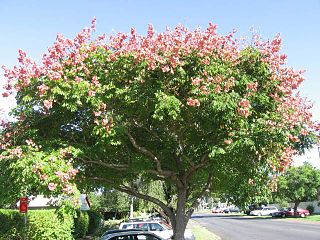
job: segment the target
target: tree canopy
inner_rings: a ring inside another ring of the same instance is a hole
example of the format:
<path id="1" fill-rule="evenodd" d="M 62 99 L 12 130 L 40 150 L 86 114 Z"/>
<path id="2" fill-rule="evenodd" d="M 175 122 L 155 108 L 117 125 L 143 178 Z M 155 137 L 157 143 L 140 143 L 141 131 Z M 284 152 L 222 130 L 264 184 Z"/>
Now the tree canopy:
<path id="1" fill-rule="evenodd" d="M 285 173 L 278 178 L 278 183 L 277 196 L 287 201 L 295 204 L 295 211 L 298 206 L 300 202 L 309 201 L 315 201 L 320 193 L 320 171 L 308 163 L 304 163 L 304 165 L 297 167 L 292 167 L 288 169 Z"/>
<path id="2" fill-rule="evenodd" d="M 72 40 L 59 34 L 54 44 L 43 57 L 41 65 L 30 59 L 24 51 L 19 50 L 19 65 L 12 69 L 4 68 L 7 82 L 3 96 L 7 97 L 14 94 L 18 105 L 11 113 L 16 121 L 2 122 L 1 166 L 5 171 L 1 181 L 1 189 L 6 189 L 13 182 L 20 182 L 19 187 L 28 194 L 37 186 L 41 185 L 48 193 L 72 193 L 79 190 L 109 186 L 159 205 L 170 218 L 175 232 L 176 239 L 182 239 L 185 225 L 198 203 L 198 199 L 212 189 L 226 190 L 235 189 L 238 184 L 267 183 L 272 172 L 283 170 L 292 163 L 292 156 L 315 143 L 315 132 L 320 127 L 311 120 L 310 105 L 296 90 L 304 79 L 301 73 L 286 66 L 286 55 L 280 52 L 282 39 L 278 36 L 269 41 L 264 41 L 256 35 L 250 44 L 239 41 L 233 32 L 223 36 L 217 33 L 217 25 L 210 23 L 206 30 L 196 29 L 192 31 L 181 25 L 157 34 L 151 24 L 146 36 L 139 35 L 134 28 L 130 34 L 119 33 L 111 36 L 108 42 L 105 35 L 93 39 L 92 34 L 95 29 L 95 19 L 92 26 L 83 30 Z M 128 184 L 138 178 L 161 181 L 173 187 L 178 197 L 174 211 L 156 197 L 140 193 Z M 10 196 L 16 196 L 21 193 L 15 189 Z M 16 170 L 21 168 L 24 174 L 20 177 Z"/>

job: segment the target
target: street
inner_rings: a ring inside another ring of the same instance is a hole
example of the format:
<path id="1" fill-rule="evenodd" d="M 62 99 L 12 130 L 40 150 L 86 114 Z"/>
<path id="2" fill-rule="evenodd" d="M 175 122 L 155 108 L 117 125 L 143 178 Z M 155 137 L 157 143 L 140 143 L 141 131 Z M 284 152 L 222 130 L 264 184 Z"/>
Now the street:
<path id="1" fill-rule="evenodd" d="M 316 222 L 309 222 L 286 219 L 277 219 L 253 217 L 230 215 L 208 214 L 193 214 L 192 219 L 196 221 L 209 230 L 220 236 L 222 240 L 268 240 L 272 239 L 277 240 L 320 240 L 320 223 Z"/>

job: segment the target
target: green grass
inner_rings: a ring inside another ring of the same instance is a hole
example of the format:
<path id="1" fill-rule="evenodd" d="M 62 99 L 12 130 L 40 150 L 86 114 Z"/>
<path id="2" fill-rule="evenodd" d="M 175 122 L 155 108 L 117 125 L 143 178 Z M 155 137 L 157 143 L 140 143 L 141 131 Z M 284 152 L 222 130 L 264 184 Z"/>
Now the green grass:
<path id="1" fill-rule="evenodd" d="M 312 216 L 308 216 L 304 218 L 296 218 L 294 219 L 302 220 L 311 221 L 320 222 L 320 215 L 310 215 Z"/>
<path id="2" fill-rule="evenodd" d="M 212 232 L 209 231 L 205 228 L 201 226 L 196 226 L 196 227 L 192 229 L 192 231 L 194 235 L 196 240 L 209 240 L 207 239 L 214 240 L 220 240 L 220 238 L 212 233 Z"/>
<path id="3" fill-rule="evenodd" d="M 190 220 L 191 222 L 191 223 L 187 228 L 191 229 L 194 235 L 196 240 L 221 240 L 221 238 L 208 230 L 204 227 L 194 221 Z"/>

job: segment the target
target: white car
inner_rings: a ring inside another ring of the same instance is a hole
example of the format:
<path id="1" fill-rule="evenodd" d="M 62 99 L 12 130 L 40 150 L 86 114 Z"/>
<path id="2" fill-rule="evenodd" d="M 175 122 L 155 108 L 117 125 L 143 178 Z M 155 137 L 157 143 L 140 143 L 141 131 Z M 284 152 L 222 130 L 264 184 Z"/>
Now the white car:
<path id="1" fill-rule="evenodd" d="M 141 229 L 149 231 L 162 238 L 166 240 L 170 240 L 173 235 L 173 231 L 171 226 L 166 223 L 162 221 L 152 220 L 147 220 L 145 221 L 137 221 L 121 223 L 119 229 Z M 185 240 L 195 240 L 195 238 L 191 230 L 190 229 L 186 229 L 184 234 Z"/>
<path id="2" fill-rule="evenodd" d="M 250 212 L 250 215 L 258 216 L 262 216 L 271 215 L 273 213 L 278 212 L 278 209 L 275 207 L 263 207 L 263 208 L 259 210 L 255 210 Z"/>

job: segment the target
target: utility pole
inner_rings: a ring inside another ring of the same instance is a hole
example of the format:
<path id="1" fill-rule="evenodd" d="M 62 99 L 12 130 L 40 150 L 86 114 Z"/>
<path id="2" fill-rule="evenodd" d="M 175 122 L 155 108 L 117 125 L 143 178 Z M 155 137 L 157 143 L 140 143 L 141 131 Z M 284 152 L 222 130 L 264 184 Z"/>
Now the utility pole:
<path id="1" fill-rule="evenodd" d="M 130 219 L 133 219 L 133 198 L 135 197 L 131 197 L 130 211 Z"/>

